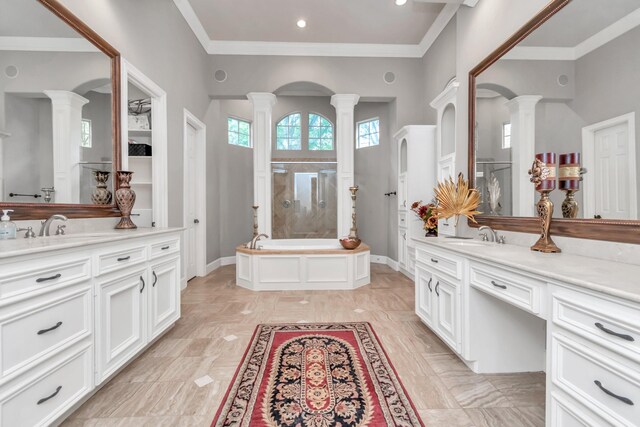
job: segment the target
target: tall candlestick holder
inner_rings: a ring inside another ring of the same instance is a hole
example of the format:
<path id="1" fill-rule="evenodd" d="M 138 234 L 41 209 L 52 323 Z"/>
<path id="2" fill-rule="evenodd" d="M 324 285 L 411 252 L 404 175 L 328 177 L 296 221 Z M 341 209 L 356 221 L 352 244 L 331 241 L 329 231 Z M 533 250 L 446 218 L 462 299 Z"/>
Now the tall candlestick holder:
<path id="1" fill-rule="evenodd" d="M 254 238 L 259 235 L 258 228 L 258 210 L 259 206 L 255 205 L 253 207 L 252 205 L 253 213 L 253 236 Z"/>
<path id="2" fill-rule="evenodd" d="M 341 245 L 346 249 L 356 249 L 361 244 L 361 240 L 358 236 L 357 232 L 356 219 L 356 194 L 359 188 L 358 186 L 353 186 L 349 188 L 351 193 L 352 205 L 352 223 L 348 237 L 340 239 Z"/>
<path id="3" fill-rule="evenodd" d="M 538 240 L 531 248 L 532 251 L 537 251 L 547 253 L 560 253 L 561 251 L 553 241 L 550 234 L 550 230 L 554 207 L 553 203 L 548 196 L 555 188 L 556 170 L 556 157 L 555 153 L 542 153 L 537 155 L 530 171 L 531 181 L 536 186 L 536 190 L 540 193 L 541 197 L 537 205 L 537 213 L 540 219 L 541 225 L 541 234 Z"/>
<path id="4" fill-rule="evenodd" d="M 561 154 L 559 157 L 559 189 L 567 193 L 562 204 L 562 210 L 563 218 L 567 218 L 572 219 L 577 218 L 579 210 L 578 202 L 575 199 L 575 194 L 580 188 L 580 183 L 582 180 L 582 175 L 587 171 L 581 167 L 580 152 L 573 153 Z"/>

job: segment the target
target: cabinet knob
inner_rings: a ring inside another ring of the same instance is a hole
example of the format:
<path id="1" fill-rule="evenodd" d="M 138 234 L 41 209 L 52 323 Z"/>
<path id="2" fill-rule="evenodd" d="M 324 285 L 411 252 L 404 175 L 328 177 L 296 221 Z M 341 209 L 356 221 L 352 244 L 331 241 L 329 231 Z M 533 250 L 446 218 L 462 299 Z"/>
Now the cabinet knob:
<path id="1" fill-rule="evenodd" d="M 199 219 L 194 219 L 194 224 L 199 224 L 200 223 Z"/>

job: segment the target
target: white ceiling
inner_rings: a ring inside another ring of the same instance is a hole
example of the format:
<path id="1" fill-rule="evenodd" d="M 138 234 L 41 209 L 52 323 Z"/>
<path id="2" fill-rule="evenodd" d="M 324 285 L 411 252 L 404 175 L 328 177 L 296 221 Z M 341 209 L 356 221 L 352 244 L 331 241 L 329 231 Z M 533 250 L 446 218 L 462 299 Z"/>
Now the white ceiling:
<path id="1" fill-rule="evenodd" d="M 405 6 L 396 6 L 393 0 L 190 0 L 191 5 L 210 39 L 215 40 L 240 41 L 327 43 L 417 44 L 420 42 L 443 8 L 444 4 L 408 2 Z M 297 28 L 296 23 L 300 19 L 306 19 L 307 27 L 303 29 Z"/>
<path id="2" fill-rule="evenodd" d="M 519 45 L 524 46 L 557 47 L 574 47 L 608 27 L 624 18 L 640 7 L 640 0 L 575 0 L 566 6 L 523 41 Z"/>
<path id="3" fill-rule="evenodd" d="M 480 0 L 410 0 L 403 6 L 396 6 L 394 0 L 173 0 L 187 22 L 207 52 L 212 54 L 375 57 L 422 57 L 461 6 L 474 7 Z M 307 28 L 300 29 L 295 24 L 300 19 L 306 20 Z"/>

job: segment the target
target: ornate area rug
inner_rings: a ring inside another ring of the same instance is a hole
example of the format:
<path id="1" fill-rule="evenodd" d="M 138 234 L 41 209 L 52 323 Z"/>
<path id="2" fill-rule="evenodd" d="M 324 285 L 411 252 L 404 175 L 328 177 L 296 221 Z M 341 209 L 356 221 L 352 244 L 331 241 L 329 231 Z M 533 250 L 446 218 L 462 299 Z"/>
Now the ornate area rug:
<path id="1" fill-rule="evenodd" d="M 211 426 L 251 426 L 305 427 L 424 426 L 370 324 L 366 323 L 329 323 L 325 324 L 268 324 L 258 325 L 251 342 Z"/>

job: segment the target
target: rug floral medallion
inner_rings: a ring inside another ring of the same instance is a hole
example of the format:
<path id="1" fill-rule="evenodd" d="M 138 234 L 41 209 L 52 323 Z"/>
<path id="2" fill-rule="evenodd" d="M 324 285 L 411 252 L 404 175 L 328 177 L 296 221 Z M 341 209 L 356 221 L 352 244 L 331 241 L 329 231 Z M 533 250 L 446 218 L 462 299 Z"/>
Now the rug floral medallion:
<path id="1" fill-rule="evenodd" d="M 259 325 L 211 426 L 249 426 L 306 427 L 423 426 L 395 371 L 370 324 L 366 323 L 329 323 L 325 324 L 267 324 Z"/>

